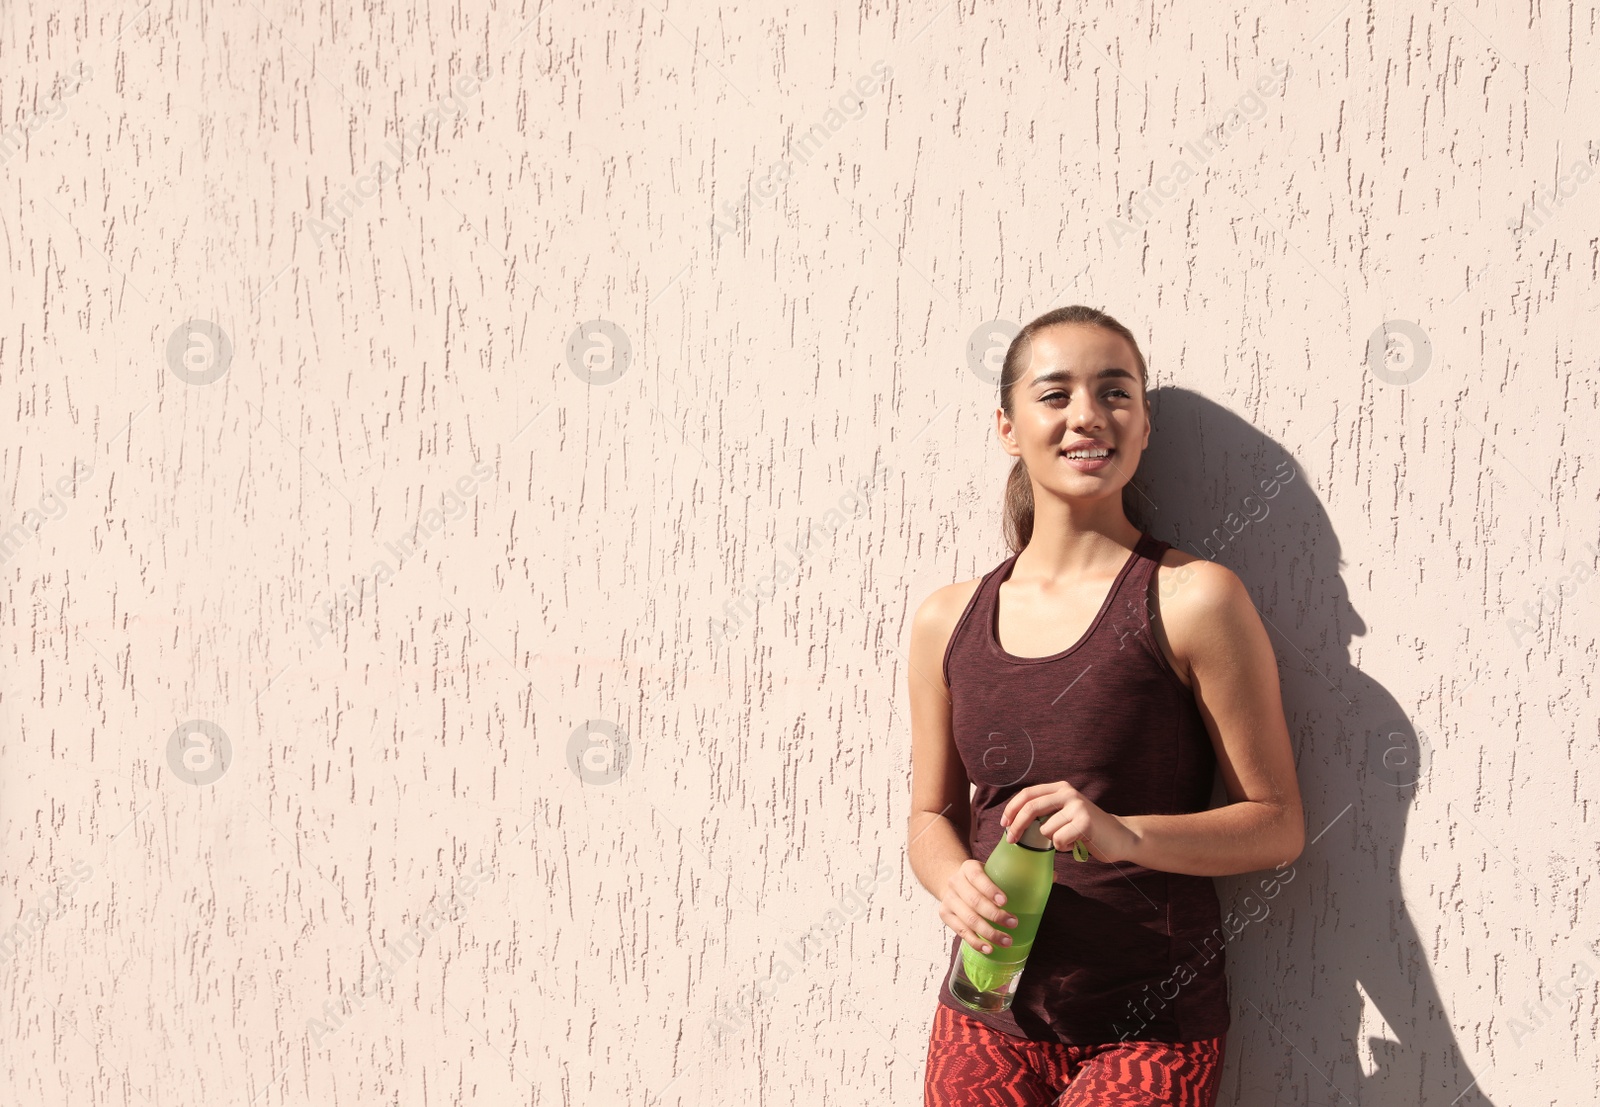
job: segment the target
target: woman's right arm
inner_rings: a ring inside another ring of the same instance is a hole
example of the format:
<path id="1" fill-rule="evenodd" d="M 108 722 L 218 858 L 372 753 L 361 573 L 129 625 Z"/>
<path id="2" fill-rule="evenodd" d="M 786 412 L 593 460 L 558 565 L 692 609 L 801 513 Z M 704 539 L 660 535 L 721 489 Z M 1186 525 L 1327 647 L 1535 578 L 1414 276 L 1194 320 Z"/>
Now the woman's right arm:
<path id="1" fill-rule="evenodd" d="M 922 603 L 913 619 L 908 677 L 912 738 L 912 792 L 908 831 L 908 857 L 918 881 L 940 901 L 940 920 L 975 948 L 991 953 L 993 944 L 1010 945 L 1011 938 L 991 923 L 1015 928 L 1017 920 L 1003 907 L 1005 896 L 966 849 L 971 815 L 968 778 L 953 739 L 948 689 L 943 674 L 944 654 L 955 625 L 979 581 L 939 588 Z"/>

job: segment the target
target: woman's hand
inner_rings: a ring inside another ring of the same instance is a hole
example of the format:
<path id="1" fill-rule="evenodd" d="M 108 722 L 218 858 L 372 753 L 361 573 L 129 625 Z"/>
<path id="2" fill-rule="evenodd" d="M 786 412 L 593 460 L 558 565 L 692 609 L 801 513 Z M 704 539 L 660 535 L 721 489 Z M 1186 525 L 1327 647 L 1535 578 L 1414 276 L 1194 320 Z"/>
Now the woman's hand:
<path id="1" fill-rule="evenodd" d="M 1012 941 L 1011 936 L 996 928 L 992 923 L 1014 929 L 1019 921 L 1002 907 L 1006 897 L 1002 891 L 985 873 L 982 863 L 969 857 L 949 877 L 946 889 L 940 900 L 940 919 L 972 947 L 984 953 L 992 953 L 994 944 L 1009 946 Z"/>
<path id="2" fill-rule="evenodd" d="M 1065 781 L 1030 786 L 1019 791 L 1008 801 L 1001 818 L 1006 840 L 1016 842 L 1026 827 L 1037 817 L 1048 816 L 1042 826 L 1043 833 L 1051 838 L 1056 849 L 1061 852 L 1070 851 L 1076 841 L 1082 839 L 1091 856 L 1098 860 L 1108 862 L 1129 860 L 1138 846 L 1138 835 L 1118 817 L 1104 811 Z"/>

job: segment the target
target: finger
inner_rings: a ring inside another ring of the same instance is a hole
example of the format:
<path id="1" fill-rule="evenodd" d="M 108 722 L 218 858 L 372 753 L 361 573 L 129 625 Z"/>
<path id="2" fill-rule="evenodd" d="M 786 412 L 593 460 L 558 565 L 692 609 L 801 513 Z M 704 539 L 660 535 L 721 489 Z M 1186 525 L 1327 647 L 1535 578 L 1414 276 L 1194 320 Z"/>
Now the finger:
<path id="1" fill-rule="evenodd" d="M 966 919 L 967 926 L 982 936 L 984 942 L 1008 945 L 1012 942 L 1010 937 L 975 914 Z M 992 951 L 985 948 L 984 952 Z"/>
<path id="2" fill-rule="evenodd" d="M 1054 840 L 1062 831 L 1070 829 L 1074 821 L 1072 817 L 1068 816 L 1064 810 L 1059 810 L 1048 818 L 1041 824 L 1041 832 Z"/>
<path id="3" fill-rule="evenodd" d="M 975 889 L 988 901 L 997 904 L 1005 904 L 1006 895 L 979 865 L 972 874 L 969 883 Z"/>
<path id="4" fill-rule="evenodd" d="M 1019 808 L 1016 817 L 1007 829 L 1007 838 L 1014 843 L 1020 840 L 1021 835 L 1034 819 L 1047 814 L 1051 809 L 1048 797 L 1040 797 L 1029 801 Z"/>
<path id="5" fill-rule="evenodd" d="M 991 951 L 986 949 L 987 942 L 976 934 L 973 933 L 973 928 L 957 918 L 951 918 L 949 927 L 962 937 L 962 941 L 975 949 L 982 950 L 986 953 Z"/>
<path id="6" fill-rule="evenodd" d="M 959 912 L 952 912 L 952 916 L 947 923 L 972 947 L 986 953 L 992 952 L 992 946 L 982 936 L 977 933 L 975 920 L 970 920 Z"/>
<path id="7" fill-rule="evenodd" d="M 1026 815 L 1029 809 L 1029 801 L 1021 804 L 1003 824 L 1002 839 L 1014 843 L 1020 836 L 1021 830 L 1027 826 L 1029 821 Z"/>
<path id="8" fill-rule="evenodd" d="M 969 907 L 984 918 L 1007 928 L 1015 928 L 1017 924 L 1016 918 L 1009 912 L 996 904 L 991 897 L 976 895 L 967 900 Z"/>
<path id="9" fill-rule="evenodd" d="M 947 908 L 941 911 L 941 915 L 946 925 L 974 949 L 983 949 L 985 944 L 983 940 L 961 921 L 957 915 Z"/>
<path id="10" fill-rule="evenodd" d="M 1065 820 L 1055 830 L 1052 836 L 1058 852 L 1072 852 L 1076 850 L 1077 843 L 1085 841 L 1090 829 L 1090 823 L 1085 819 L 1076 816 Z"/>
<path id="11" fill-rule="evenodd" d="M 1087 811 L 1079 801 L 1069 800 L 1062 801 L 1058 799 L 1051 814 L 1047 819 L 1046 826 L 1053 825 L 1057 829 L 1066 828 L 1080 834 L 1090 827 L 1090 819 Z"/>
<path id="12" fill-rule="evenodd" d="M 986 903 L 983 913 L 991 922 L 1008 930 L 1014 930 L 1018 924 L 1017 918 L 1002 908 Z M 1006 944 L 1010 944 L 1010 936 L 997 935 L 997 937 L 1005 937 Z"/>
<path id="13" fill-rule="evenodd" d="M 988 876 L 980 862 L 973 858 L 964 863 L 955 873 L 964 880 L 966 887 L 971 888 L 975 895 L 996 903 L 1004 903 L 1006 894 Z M 961 884 L 953 879 L 952 888 L 965 899 L 976 902 L 973 898 L 965 895 Z"/>
<path id="14" fill-rule="evenodd" d="M 1038 786 L 1028 786 L 1014 794 L 1003 809 L 1001 820 L 1002 826 L 1008 826 L 1014 817 L 1017 807 L 1032 797 L 1032 789 Z"/>
<path id="15" fill-rule="evenodd" d="M 960 890 L 960 898 L 967 909 L 976 916 L 976 920 L 968 920 L 980 929 L 991 939 L 998 939 L 1000 932 L 988 923 L 997 923 L 1001 926 L 1017 926 L 1010 919 L 1014 916 L 1002 907 L 997 907 L 992 897 L 982 894 L 976 886 L 969 885 Z"/>
<path id="16" fill-rule="evenodd" d="M 1053 789 L 1054 785 L 1046 783 L 1026 786 L 1014 794 L 1010 802 L 1015 817 L 1016 809 L 1036 799 L 1046 795 Z"/>

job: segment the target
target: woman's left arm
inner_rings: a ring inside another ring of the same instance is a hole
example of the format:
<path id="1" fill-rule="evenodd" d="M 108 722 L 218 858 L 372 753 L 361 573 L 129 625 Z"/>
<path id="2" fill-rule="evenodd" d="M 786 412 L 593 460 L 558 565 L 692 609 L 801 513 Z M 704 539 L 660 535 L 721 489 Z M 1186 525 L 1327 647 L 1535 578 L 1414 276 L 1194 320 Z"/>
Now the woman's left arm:
<path id="1" fill-rule="evenodd" d="M 1034 816 L 1054 811 L 1044 830 L 1056 834 L 1058 850 L 1081 836 L 1093 856 L 1104 861 L 1126 861 L 1169 873 L 1218 876 L 1258 871 L 1294 861 L 1304 848 L 1304 817 L 1293 755 L 1283 711 L 1275 653 L 1249 593 L 1235 574 L 1216 563 L 1195 559 L 1186 565 L 1188 580 L 1162 598 L 1161 622 L 1181 671 L 1187 670 L 1196 704 L 1212 741 L 1230 803 L 1218 808 L 1182 815 L 1111 815 L 1064 783 L 1032 786 L 1013 795 L 1002 818 L 1013 840 Z"/>

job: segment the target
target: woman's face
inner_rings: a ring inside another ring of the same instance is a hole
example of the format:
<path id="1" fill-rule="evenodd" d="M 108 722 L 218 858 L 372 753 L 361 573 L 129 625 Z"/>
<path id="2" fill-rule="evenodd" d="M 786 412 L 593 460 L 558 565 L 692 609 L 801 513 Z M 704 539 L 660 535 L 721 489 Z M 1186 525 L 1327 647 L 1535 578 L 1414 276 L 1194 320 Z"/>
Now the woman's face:
<path id="1" fill-rule="evenodd" d="M 1010 455 L 1021 457 L 1033 481 L 1065 497 L 1098 498 L 1119 493 L 1134 473 L 1150 435 L 1148 405 L 1132 349 L 1119 334 L 1093 325 L 1057 324 L 1035 333 L 1023 371 L 1012 390 L 1013 418 L 998 412 L 998 426 L 1003 446 Z M 1080 458 L 1068 456 L 1075 446 L 1108 456 Z"/>

